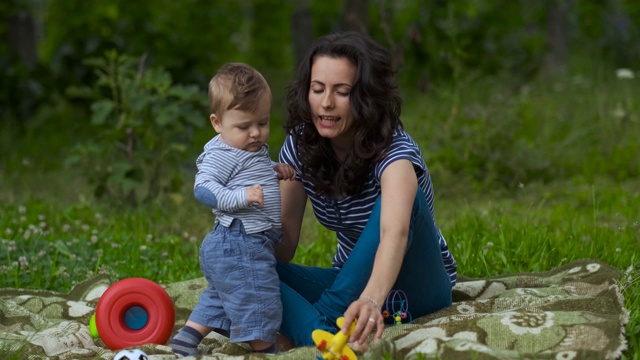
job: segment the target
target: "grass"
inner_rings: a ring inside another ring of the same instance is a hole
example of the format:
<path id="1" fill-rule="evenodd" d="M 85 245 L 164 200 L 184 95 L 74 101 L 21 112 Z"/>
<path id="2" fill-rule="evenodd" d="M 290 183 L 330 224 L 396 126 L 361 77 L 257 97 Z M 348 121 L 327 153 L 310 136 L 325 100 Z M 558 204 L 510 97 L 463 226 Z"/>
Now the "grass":
<path id="1" fill-rule="evenodd" d="M 619 282 L 630 314 L 626 335 L 630 345 L 623 358 L 640 358 L 640 156 L 640 105 L 637 101 L 638 80 L 618 79 L 604 69 L 588 77 L 573 73 L 559 79 L 541 79 L 515 89 L 507 82 L 481 80 L 428 94 L 408 94 L 403 112 L 404 125 L 423 149 L 436 186 L 436 218 L 458 262 L 459 273 L 473 278 L 520 272 L 548 270 L 579 258 L 598 259 L 630 274 Z M 163 284 L 201 276 L 197 256 L 199 243 L 214 221 L 209 211 L 194 200 L 188 187 L 136 208 L 116 207 L 93 199 L 82 169 L 66 169 L 57 165 L 65 155 L 64 146 L 77 132 L 67 129 L 50 139 L 46 137 L 61 125 L 51 121 L 35 121 L 16 137 L 9 131 L 2 131 L 0 189 L 11 189 L 0 194 L 0 287 L 48 289 L 63 292 L 92 274 L 106 273 L 117 279 L 141 275 Z M 335 243 L 335 236 L 317 224 L 308 209 L 301 244 L 294 261 L 299 263 L 329 266 Z"/>
<path id="2" fill-rule="evenodd" d="M 637 357 L 639 352 L 640 320 L 640 217 L 640 184 L 633 181 L 622 183 L 602 179 L 592 183 L 576 180 L 543 185 L 536 184 L 526 185 L 517 193 L 486 193 L 437 199 L 437 218 L 457 260 L 460 274 L 474 278 L 519 272 L 548 270 L 576 259 L 586 258 L 597 259 L 623 270 L 633 266 L 632 279 L 620 284 L 631 316 L 626 333 L 631 347 L 626 354 L 627 358 Z M 137 210 L 110 209 L 105 205 L 85 203 L 81 204 L 48 202 L 32 198 L 22 201 L 5 201 L 0 208 L 0 246 L 5 250 L 0 261 L 0 287 L 49 289 L 64 292 L 94 273 L 108 273 L 115 279 L 137 276 L 149 278 L 160 283 L 174 282 L 201 276 L 197 259 L 197 245 L 213 221 L 207 210 L 190 200 L 179 205 L 168 203 Z M 305 220 L 304 239 L 294 261 L 301 263 L 328 266 L 335 241 L 333 236 L 308 216 Z M 313 246 L 308 239 L 320 239 Z"/>

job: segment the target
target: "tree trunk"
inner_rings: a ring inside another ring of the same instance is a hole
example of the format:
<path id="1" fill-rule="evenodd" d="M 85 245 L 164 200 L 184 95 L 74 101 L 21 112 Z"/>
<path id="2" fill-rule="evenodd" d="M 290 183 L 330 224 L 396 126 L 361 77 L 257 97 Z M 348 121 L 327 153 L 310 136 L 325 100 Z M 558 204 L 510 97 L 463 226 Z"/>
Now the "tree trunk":
<path id="1" fill-rule="evenodd" d="M 295 2 L 295 7 L 293 11 L 291 23 L 291 30 L 296 67 L 298 65 L 307 51 L 314 37 L 313 34 L 313 20 L 310 8 L 310 0 L 299 0 Z"/>
<path id="2" fill-rule="evenodd" d="M 546 63 L 547 71 L 551 73 L 562 73 L 566 69 L 568 41 L 567 37 L 568 33 L 568 6 L 566 1 L 560 0 L 551 0 L 548 10 L 547 42 L 549 46 L 549 51 L 547 55 Z"/>
<path id="3" fill-rule="evenodd" d="M 607 25 L 606 38 L 608 43 L 612 50 L 614 63 L 619 67 L 631 67 L 636 66 L 637 61 L 634 57 L 634 49 L 632 35 L 635 30 L 635 25 L 632 18 L 624 10 L 623 6 L 619 0 L 606 0 L 608 12 L 604 15 L 606 16 L 605 22 Z"/>
<path id="4" fill-rule="evenodd" d="M 17 54 L 23 64 L 29 69 L 34 69 L 37 65 L 38 60 L 37 53 L 37 40 L 36 23 L 34 17 L 29 13 L 25 11 L 20 11 L 10 16 L 8 20 L 7 35 L 9 48 L 13 53 Z"/>
<path id="5" fill-rule="evenodd" d="M 370 0 L 343 0 L 343 10 L 342 29 L 345 30 L 357 31 L 368 35 L 369 23 L 369 10 Z"/>

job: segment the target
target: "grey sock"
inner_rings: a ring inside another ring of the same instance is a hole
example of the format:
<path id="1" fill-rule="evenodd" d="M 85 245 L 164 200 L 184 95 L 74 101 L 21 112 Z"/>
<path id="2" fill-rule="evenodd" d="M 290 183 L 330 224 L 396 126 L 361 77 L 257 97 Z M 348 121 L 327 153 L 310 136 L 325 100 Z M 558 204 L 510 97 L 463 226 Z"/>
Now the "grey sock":
<path id="1" fill-rule="evenodd" d="M 182 329 L 181 329 L 171 341 L 170 345 L 174 353 L 184 356 L 189 356 L 198 355 L 198 351 L 197 347 L 204 337 L 194 328 L 186 326 Z"/>

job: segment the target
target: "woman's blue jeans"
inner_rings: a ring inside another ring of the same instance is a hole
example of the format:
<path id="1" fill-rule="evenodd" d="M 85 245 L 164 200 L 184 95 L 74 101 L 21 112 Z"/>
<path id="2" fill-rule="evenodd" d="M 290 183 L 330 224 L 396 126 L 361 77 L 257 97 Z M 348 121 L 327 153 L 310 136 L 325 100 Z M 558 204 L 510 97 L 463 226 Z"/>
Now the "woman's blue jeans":
<path id="1" fill-rule="evenodd" d="M 342 269 L 312 267 L 289 263 L 278 262 L 277 271 L 281 281 L 281 297 L 283 304 L 283 318 L 280 332 L 293 341 L 296 346 L 314 345 L 310 334 L 316 329 L 322 329 L 333 333 L 337 331 L 336 321 L 353 301 L 359 298 L 371 275 L 374 259 L 380 240 L 380 198 L 378 198 L 366 226 Z M 413 318 L 425 315 L 451 305 L 452 298 L 450 278 L 443 264 L 439 243 L 439 234 L 423 192 L 419 188 L 414 202 L 407 247 L 401 270 L 392 290 L 403 290 L 408 301 L 408 310 Z"/>

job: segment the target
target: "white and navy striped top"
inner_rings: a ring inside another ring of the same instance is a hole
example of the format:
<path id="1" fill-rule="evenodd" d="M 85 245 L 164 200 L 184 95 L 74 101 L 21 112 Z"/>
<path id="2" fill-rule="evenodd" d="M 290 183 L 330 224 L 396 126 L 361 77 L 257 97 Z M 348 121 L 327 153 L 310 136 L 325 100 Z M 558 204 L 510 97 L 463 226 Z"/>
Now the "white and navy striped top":
<path id="1" fill-rule="evenodd" d="M 314 188 L 311 182 L 301 177 L 302 165 L 297 156 L 295 141 L 292 135 L 287 136 L 280 152 L 280 162 L 290 164 L 296 170 L 296 180 L 301 181 L 310 200 L 316 217 L 323 226 L 337 233 L 338 244 L 336 253 L 333 258 L 333 267 L 338 269 L 342 267 L 355 245 L 367 222 L 376 200 L 381 193 L 380 181 L 383 172 L 394 161 L 404 159 L 411 161 L 415 167 L 419 185 L 422 189 L 432 214 L 434 207 L 434 191 L 428 170 L 417 143 L 402 129 L 398 129 L 394 134 L 392 142 L 387 151 L 386 157 L 375 164 L 370 178 L 364 191 L 357 195 L 342 197 L 335 197 L 315 193 Z M 453 287 L 457 276 L 456 263 L 448 248 L 446 241 L 438 228 L 440 247 L 443 261 Z"/>
<path id="2" fill-rule="evenodd" d="M 198 158 L 196 162 L 198 170 L 195 179 L 194 191 L 197 199 L 212 208 L 218 222 L 225 226 L 230 226 L 233 219 L 241 220 L 246 232 L 250 234 L 281 227 L 281 205 L 280 192 L 277 174 L 274 169 L 275 164 L 269 157 L 269 150 L 266 144 L 259 150 L 255 152 L 244 151 L 230 146 L 219 139 L 219 134 L 205 145 L 204 151 Z M 259 183 L 263 187 L 264 201 L 264 207 L 260 207 L 256 204 L 247 204 L 245 189 Z"/>

